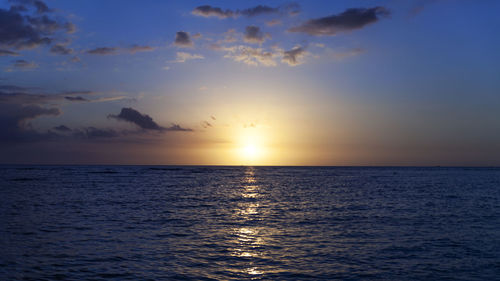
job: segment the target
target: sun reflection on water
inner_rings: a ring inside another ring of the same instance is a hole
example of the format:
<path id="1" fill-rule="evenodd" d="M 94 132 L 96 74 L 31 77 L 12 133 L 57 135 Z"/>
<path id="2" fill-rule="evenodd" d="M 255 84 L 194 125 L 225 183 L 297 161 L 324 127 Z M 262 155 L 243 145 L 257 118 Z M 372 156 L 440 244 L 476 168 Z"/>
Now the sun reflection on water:
<path id="1" fill-rule="evenodd" d="M 253 259 L 263 256 L 260 250 L 266 244 L 261 234 L 261 227 L 255 226 L 249 226 L 253 220 L 260 220 L 261 215 L 260 211 L 261 203 L 256 201 L 260 196 L 260 188 L 255 177 L 255 168 L 251 167 L 248 167 L 242 180 L 242 183 L 239 196 L 243 200 L 237 204 L 234 215 L 238 222 L 246 225 L 232 229 L 232 235 L 236 238 L 234 241 L 233 256 L 244 258 L 244 268 L 240 269 L 242 273 L 254 276 L 264 274 L 263 270 L 256 265 Z"/>

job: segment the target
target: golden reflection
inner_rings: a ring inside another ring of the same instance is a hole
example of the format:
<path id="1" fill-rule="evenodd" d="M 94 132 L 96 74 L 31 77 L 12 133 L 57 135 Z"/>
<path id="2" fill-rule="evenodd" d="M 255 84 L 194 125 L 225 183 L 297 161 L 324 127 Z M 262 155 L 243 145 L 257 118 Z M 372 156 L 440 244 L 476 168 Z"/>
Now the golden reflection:
<path id="1" fill-rule="evenodd" d="M 252 260 L 252 258 L 256 258 L 263 255 L 258 249 L 265 245 L 265 241 L 261 234 L 261 227 L 253 226 L 244 226 L 232 230 L 232 235 L 236 238 L 234 241 L 233 256 L 244 258 L 246 259 L 246 267 L 240 270 L 245 273 L 251 275 L 258 275 L 263 274 L 263 270 L 256 266 Z M 242 202 L 238 204 L 238 208 L 235 211 L 234 215 L 239 222 L 243 224 L 254 220 L 259 219 L 261 203 L 254 200 L 260 197 L 260 190 L 261 188 L 257 183 L 255 176 L 255 167 L 248 167 L 242 180 L 241 190 L 240 194 Z"/>

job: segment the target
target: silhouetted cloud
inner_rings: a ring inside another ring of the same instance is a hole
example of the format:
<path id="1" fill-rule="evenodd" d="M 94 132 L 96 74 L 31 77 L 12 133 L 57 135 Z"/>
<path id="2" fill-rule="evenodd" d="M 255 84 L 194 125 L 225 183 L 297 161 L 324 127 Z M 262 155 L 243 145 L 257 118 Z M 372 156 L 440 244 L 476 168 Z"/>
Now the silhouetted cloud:
<path id="1" fill-rule="evenodd" d="M 43 2 L 38 0 L 34 0 L 33 3 L 37 10 L 37 13 L 41 14 L 44 13 L 50 12 L 50 10 L 47 5 Z"/>
<path id="2" fill-rule="evenodd" d="M 262 33 L 259 27 L 255 26 L 247 26 L 245 29 L 244 40 L 245 42 L 250 43 L 262 44 L 265 40 L 266 38 L 270 36 L 270 35 Z"/>
<path id="3" fill-rule="evenodd" d="M 74 134 L 75 137 L 87 139 L 104 138 L 112 138 L 121 136 L 122 134 L 112 129 L 107 129 L 92 127 L 87 127 L 85 128 L 76 130 Z"/>
<path id="4" fill-rule="evenodd" d="M 306 52 L 304 48 L 299 46 L 297 46 L 288 51 L 284 51 L 283 54 L 282 63 L 286 63 L 291 66 L 295 66 L 303 63 L 304 62 L 300 60 L 305 56 Z"/>
<path id="5" fill-rule="evenodd" d="M 173 44 L 179 47 L 192 47 L 193 45 L 193 43 L 191 39 L 190 38 L 189 33 L 182 31 L 178 31 L 180 32 L 176 32 L 176 36 Z"/>
<path id="6" fill-rule="evenodd" d="M 117 54 L 118 48 L 114 47 L 100 47 L 98 48 L 97 48 L 87 51 L 88 54 L 97 55 L 113 55 Z"/>
<path id="7" fill-rule="evenodd" d="M 263 14 L 268 14 L 277 13 L 279 12 L 279 8 L 274 8 L 267 6 L 263 5 L 259 5 L 252 8 L 245 9 L 238 12 L 240 14 L 251 17 Z"/>
<path id="8" fill-rule="evenodd" d="M 117 115 L 108 115 L 108 118 L 113 118 L 115 119 L 132 123 L 143 129 L 154 130 L 162 130 L 163 128 L 156 123 L 149 115 L 140 113 L 140 112 L 132 108 L 122 108 L 120 113 Z"/>
<path id="9" fill-rule="evenodd" d="M 62 132 L 68 132 L 72 130 L 68 127 L 64 125 L 60 125 L 60 126 L 53 127 L 54 130 Z"/>
<path id="10" fill-rule="evenodd" d="M 387 16 L 391 13 L 386 8 L 378 6 L 380 7 L 366 8 L 354 8 L 348 9 L 342 13 L 337 15 L 333 15 L 316 19 L 312 19 L 298 26 L 288 29 L 289 32 L 300 32 L 318 36 L 335 35 L 340 32 L 348 32 L 353 30 L 360 29 L 367 25 L 377 22 L 381 16 Z"/>
<path id="11" fill-rule="evenodd" d="M 172 126 L 165 128 L 164 129 L 164 130 L 169 131 L 193 131 L 192 129 L 188 128 L 184 128 L 177 124 L 172 124 Z"/>
<path id="12" fill-rule="evenodd" d="M 67 100 L 72 101 L 76 101 L 85 102 L 89 101 L 89 100 L 79 96 L 74 97 L 70 96 L 65 96 L 67 97 L 63 97 Z"/>
<path id="13" fill-rule="evenodd" d="M 298 5 L 286 5 L 279 7 L 271 7 L 264 5 L 260 5 L 250 8 L 239 10 L 233 11 L 229 9 L 224 10 L 221 8 L 208 5 L 199 6 L 195 8 L 192 12 L 193 15 L 201 16 L 206 17 L 217 17 L 220 19 L 231 18 L 235 18 L 241 15 L 249 17 L 254 17 L 259 15 L 268 14 L 274 14 L 279 13 L 283 11 L 286 12 L 292 8 L 297 11 Z"/>
<path id="14" fill-rule="evenodd" d="M 36 105 L 30 105 L 8 104 L 0 103 L 0 141 L 27 141 L 35 139 L 40 139 L 44 137 L 44 135 L 39 133 L 32 129 L 28 121 L 44 115 L 51 116 L 56 116 L 60 114 L 60 110 L 57 108 L 47 108 Z"/>
<path id="15" fill-rule="evenodd" d="M 19 53 L 7 50 L 0 50 L 0 56 L 17 56 L 21 55 Z"/>
<path id="16" fill-rule="evenodd" d="M 177 124 L 172 124 L 172 126 L 166 128 L 159 125 L 147 114 L 143 114 L 136 110 L 132 108 L 122 108 L 118 115 L 111 115 L 113 114 L 108 115 L 108 118 L 112 118 L 123 121 L 135 124 L 137 126 L 142 129 L 146 130 L 161 131 L 192 131 L 192 129 L 184 128 Z"/>
<path id="17" fill-rule="evenodd" d="M 57 45 L 53 45 L 50 50 L 51 53 L 63 55 L 71 54 L 73 53 L 73 49 L 67 47 L 61 44 L 55 44 Z"/>
<path id="18" fill-rule="evenodd" d="M 53 36 L 58 32 L 61 31 L 68 33 L 74 31 L 74 25 L 69 22 L 65 22 L 56 17 L 51 14 L 46 13 L 52 12 L 43 1 L 10 1 L 14 4 L 8 9 L 0 9 L 0 47 L 9 49 L 12 48 L 18 50 L 35 48 L 43 44 L 51 44 L 54 40 Z M 30 14 L 30 10 L 26 8 L 26 5 L 32 7 L 36 10 L 36 14 Z M 62 37 L 58 35 L 59 40 Z"/>
<path id="19" fill-rule="evenodd" d="M 213 17 L 211 16 L 217 17 L 221 19 L 232 17 L 234 17 L 237 15 L 232 11 L 227 9 L 225 10 L 220 9 L 222 8 L 217 7 L 213 7 L 209 5 L 205 5 L 197 7 L 192 11 L 192 14 L 205 17 Z"/>

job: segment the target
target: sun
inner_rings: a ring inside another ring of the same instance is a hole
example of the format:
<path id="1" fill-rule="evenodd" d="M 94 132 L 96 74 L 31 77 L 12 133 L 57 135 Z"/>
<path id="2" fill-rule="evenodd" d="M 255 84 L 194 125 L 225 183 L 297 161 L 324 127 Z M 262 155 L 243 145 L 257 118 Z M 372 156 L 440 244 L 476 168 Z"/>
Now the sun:
<path id="1" fill-rule="evenodd" d="M 244 157 L 248 160 L 253 160 L 257 158 L 259 154 L 259 148 L 254 144 L 246 144 L 242 149 L 242 153 Z"/>
<path id="2" fill-rule="evenodd" d="M 240 139 L 239 139 L 237 147 L 238 153 L 238 158 L 246 164 L 251 164 L 253 165 L 262 162 L 264 154 L 264 150 L 265 150 L 263 145 L 262 136 L 254 132 L 248 131 L 244 134 L 240 135 Z"/>

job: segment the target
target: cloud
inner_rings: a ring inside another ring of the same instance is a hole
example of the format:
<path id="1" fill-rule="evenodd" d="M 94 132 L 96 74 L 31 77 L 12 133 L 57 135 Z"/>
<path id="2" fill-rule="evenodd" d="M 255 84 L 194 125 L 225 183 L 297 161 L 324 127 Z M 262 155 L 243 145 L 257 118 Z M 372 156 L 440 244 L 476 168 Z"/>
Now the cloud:
<path id="1" fill-rule="evenodd" d="M 361 48 L 354 48 L 352 49 L 340 51 L 328 50 L 329 55 L 335 59 L 340 60 L 355 56 L 357 56 L 365 52 L 365 50 Z"/>
<path id="2" fill-rule="evenodd" d="M 19 53 L 7 50 L 0 50 L 0 56 L 17 56 L 21 55 Z"/>
<path id="3" fill-rule="evenodd" d="M 244 9 L 246 10 L 239 11 L 239 14 L 246 15 L 244 16 L 252 17 L 263 14 L 268 14 L 277 13 L 279 12 L 279 8 L 274 8 L 267 6 L 259 5 L 252 8 Z"/>
<path id="4" fill-rule="evenodd" d="M 275 19 L 274 20 L 268 21 L 267 20 L 266 25 L 271 27 L 272 26 L 280 25 L 282 24 L 281 20 Z"/>
<path id="5" fill-rule="evenodd" d="M 51 11 L 45 3 L 41 1 L 37 0 L 34 0 L 33 3 L 37 10 L 37 13 L 42 14 L 42 13 L 46 13 Z"/>
<path id="6" fill-rule="evenodd" d="M 180 32 L 176 32 L 176 36 L 174 41 L 174 45 L 180 47 L 192 47 L 193 45 L 193 43 L 191 39 L 190 38 L 189 33 L 182 31 L 178 31 Z"/>
<path id="7" fill-rule="evenodd" d="M 101 98 L 92 99 L 81 97 L 86 96 L 96 95 L 96 92 L 88 91 L 66 91 L 55 93 L 47 93 L 41 92 L 39 88 L 29 88 L 10 85 L 0 85 L 0 103 L 5 103 L 25 105 L 40 105 L 60 103 L 65 101 L 76 102 L 104 102 L 117 100 L 130 99 L 129 97 L 125 96 L 99 97 Z"/>
<path id="8" fill-rule="evenodd" d="M 63 37 L 57 32 L 71 33 L 75 28 L 72 23 L 63 21 L 59 18 L 47 13 L 52 12 L 42 1 L 10 1 L 14 3 L 9 9 L 0 9 L 0 43 L 0 47 L 10 49 L 22 50 L 35 48 L 41 45 L 47 45 L 53 43 L 55 34 L 59 38 Z M 23 5 L 27 5 L 35 8 L 36 14 L 31 14 L 30 10 Z"/>
<path id="9" fill-rule="evenodd" d="M 298 26 L 288 29 L 289 32 L 297 32 L 306 33 L 310 35 L 323 36 L 328 36 L 335 35 L 341 32 L 348 32 L 362 28 L 379 20 L 381 16 L 387 16 L 391 13 L 386 8 L 382 7 L 374 7 L 372 8 L 350 8 L 340 14 L 316 19 L 312 19 Z"/>
<path id="10" fill-rule="evenodd" d="M 217 17 L 221 19 L 223 19 L 237 16 L 233 11 L 229 10 L 221 10 L 223 9 L 217 7 L 213 7 L 209 5 L 204 5 L 202 6 L 196 7 L 192 12 L 193 15 L 201 16 L 206 17 Z"/>
<path id="11" fill-rule="evenodd" d="M 213 127 L 213 126 L 210 122 L 206 121 L 203 121 L 202 123 L 202 127 L 205 128 Z"/>
<path id="12" fill-rule="evenodd" d="M 85 128 L 76 130 L 74 134 L 75 137 L 87 139 L 102 138 L 112 138 L 121 136 L 122 134 L 112 129 L 107 129 L 92 127 L 87 127 Z"/>
<path id="13" fill-rule="evenodd" d="M 284 51 L 283 54 L 282 63 L 286 63 L 290 66 L 294 66 L 299 65 L 303 63 L 302 59 L 307 53 L 303 47 L 297 46 L 288 51 Z"/>
<path id="14" fill-rule="evenodd" d="M 188 60 L 199 59 L 204 59 L 204 56 L 203 56 L 199 54 L 192 54 L 185 52 L 177 52 L 176 55 L 177 56 L 175 61 L 172 62 L 182 63 Z"/>
<path id="15" fill-rule="evenodd" d="M 60 44 L 55 44 L 57 45 L 53 45 L 50 50 L 51 53 L 63 55 L 71 54 L 73 53 L 73 49 L 65 47 L 64 45 Z"/>
<path id="16" fill-rule="evenodd" d="M 67 99 L 65 100 L 80 102 L 88 102 L 89 100 L 79 96 L 74 97 L 70 96 L 67 96 L 63 98 Z"/>
<path id="17" fill-rule="evenodd" d="M 149 46 L 143 46 L 135 45 L 128 49 L 131 54 L 134 54 L 138 52 L 148 52 L 153 51 L 157 48 Z"/>
<path id="18" fill-rule="evenodd" d="M 236 18 L 242 15 L 249 17 L 253 17 L 265 14 L 275 14 L 281 11 L 288 11 L 292 7 L 299 7 L 297 6 L 291 6 L 287 5 L 280 7 L 275 8 L 264 5 L 260 5 L 250 8 L 239 10 L 233 11 L 229 9 L 224 10 L 221 8 L 208 5 L 203 5 L 195 8 L 191 14 L 204 17 L 216 17 L 220 19 L 232 18 Z"/>
<path id="19" fill-rule="evenodd" d="M 62 132 L 68 132 L 72 130 L 68 127 L 64 125 L 59 125 L 61 126 L 57 126 L 53 128 L 54 130 Z"/>
<path id="20" fill-rule="evenodd" d="M 192 129 L 188 128 L 184 128 L 177 124 L 172 124 L 172 126 L 165 128 L 163 129 L 166 131 L 193 131 Z"/>
<path id="21" fill-rule="evenodd" d="M 30 62 L 29 62 L 25 60 L 16 60 L 12 66 L 14 68 L 9 68 L 8 71 L 13 71 L 14 69 L 23 70 L 32 70 L 37 68 L 40 66 L 36 63 L 32 61 Z"/>
<path id="22" fill-rule="evenodd" d="M 237 62 L 242 62 L 248 65 L 255 66 L 261 65 L 266 66 L 275 66 L 277 65 L 274 59 L 276 54 L 266 51 L 261 48 L 254 48 L 246 46 L 241 45 L 230 48 L 225 48 L 225 50 L 229 51 L 224 57 L 232 59 Z"/>
<path id="23" fill-rule="evenodd" d="M 166 128 L 159 125 L 147 114 L 143 114 L 136 110 L 132 108 L 122 108 L 118 115 L 111 115 L 113 114 L 108 115 L 108 118 L 113 118 L 122 121 L 128 122 L 134 124 L 140 128 L 145 130 L 162 131 L 192 131 L 192 129 L 184 128 L 177 124 L 172 124 L 172 126 Z"/>
<path id="24" fill-rule="evenodd" d="M 114 47 L 100 47 L 98 48 L 97 48 L 87 51 L 88 54 L 97 55 L 113 55 L 117 54 L 118 48 Z"/>
<path id="25" fill-rule="evenodd" d="M 111 115 L 113 114 L 108 115 L 108 118 L 113 118 L 118 120 L 132 123 L 136 125 L 142 129 L 153 130 L 163 130 L 164 128 L 158 125 L 149 115 L 140 113 L 140 112 L 132 108 L 122 108 L 120 113 L 117 115 Z"/>
<path id="26" fill-rule="evenodd" d="M 29 120 L 42 116 L 57 116 L 62 112 L 57 108 L 47 108 L 36 105 L 31 105 L 7 104 L 0 103 L 0 141 L 26 141 L 45 138 L 46 136 L 37 132 L 30 127 Z"/>
<path id="27" fill-rule="evenodd" d="M 247 26 L 245 29 L 244 40 L 245 42 L 250 43 L 262 44 L 266 39 L 266 38 L 271 36 L 267 33 L 266 35 L 262 33 L 259 27 L 255 26 Z"/>

